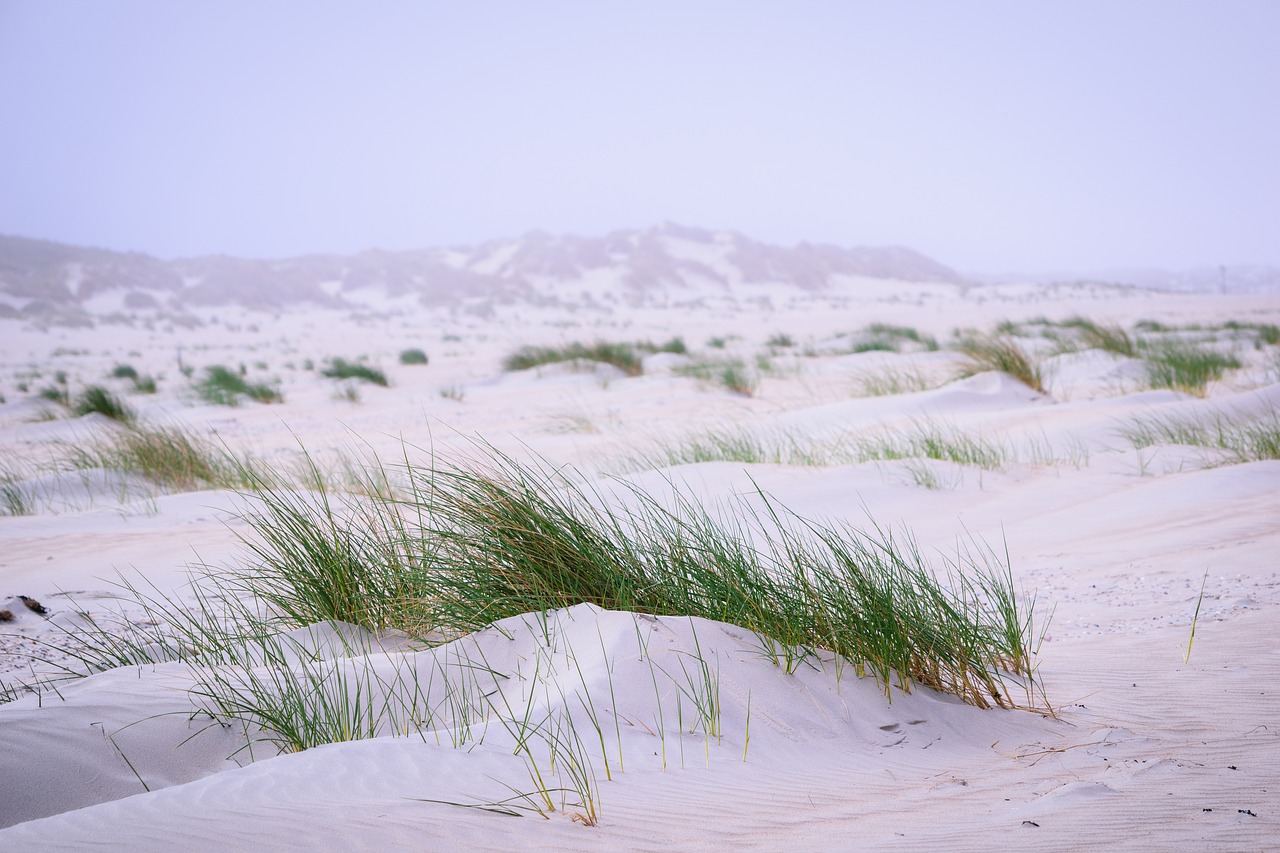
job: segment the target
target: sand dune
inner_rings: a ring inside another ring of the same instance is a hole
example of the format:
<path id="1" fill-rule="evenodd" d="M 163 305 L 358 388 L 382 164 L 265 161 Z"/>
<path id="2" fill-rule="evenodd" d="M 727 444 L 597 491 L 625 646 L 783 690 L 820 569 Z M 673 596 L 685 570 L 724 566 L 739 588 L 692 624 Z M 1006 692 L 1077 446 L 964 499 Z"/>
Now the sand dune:
<path id="1" fill-rule="evenodd" d="M 0 519 L 0 646 L 0 799 L 0 846 L 55 850 L 117 845 L 137 849 L 763 850 L 946 849 L 1266 849 L 1280 833 L 1280 738 L 1273 685 L 1280 684 L 1280 459 L 1215 443 L 1232 429 L 1276 423 L 1280 389 L 1278 345 L 1225 322 L 1279 323 L 1276 296 L 1173 294 L 1079 286 L 989 288 L 881 282 L 862 291 L 853 282 L 833 293 L 774 286 L 769 299 L 690 307 L 498 306 L 486 317 L 443 307 L 301 308 L 279 318 L 222 305 L 197 328 L 116 324 L 36 330 L 17 319 L 0 319 L 0 429 L 8 516 Z M 611 611 L 587 603 L 518 616 L 440 645 L 332 621 L 291 628 L 268 643 L 284 657 L 253 672 L 321 672 L 384 713 L 366 734 L 283 754 L 269 734 L 210 712 L 208 692 L 227 667 L 177 662 L 121 666 L 29 695 L 33 655 L 72 664 L 38 645 L 120 609 L 139 623 L 147 614 L 115 599 L 121 580 L 190 602 L 189 570 L 251 565 L 246 499 L 232 488 L 167 486 L 107 464 L 68 465 L 68 458 L 120 429 L 98 414 L 77 418 L 35 395 L 65 370 L 69 392 L 97 382 L 118 391 L 148 426 L 182 427 L 282 472 L 299 472 L 304 450 L 321 463 L 477 458 L 479 445 L 561 469 L 622 504 L 637 493 L 667 504 L 684 495 L 730 515 L 769 499 L 802 519 L 908 534 L 936 568 L 968 544 L 990 545 L 1046 622 L 1037 668 L 1047 706 L 984 710 L 928 688 L 887 689 L 823 649 L 800 655 L 791 673 L 757 634 L 727 622 Z M 1158 321 L 1241 364 L 1195 394 L 1150 386 L 1145 357 L 1054 345 L 1074 333 L 1057 323 L 1080 313 L 1100 322 Z M 664 341 L 682 335 L 689 353 L 648 355 L 638 377 L 610 367 L 560 365 L 504 372 L 501 360 L 522 344 Z M 954 329 L 990 329 L 1005 319 L 1020 324 L 1015 340 L 1042 361 L 1044 392 L 997 371 L 959 379 Z M 227 407 L 198 400 L 190 383 L 209 365 L 226 364 L 283 392 L 283 404 Z M 854 354 L 844 342 L 872 322 L 913 326 L 942 344 Z M 317 369 L 337 355 L 384 369 L 390 386 L 324 378 Z M 710 361 L 737 359 L 754 387 L 750 397 L 727 390 Z M 158 379 L 154 396 L 105 375 L 124 363 Z M 397 363 L 408 346 L 429 352 L 427 367 Z M 541 734 L 523 741 L 518 721 L 537 718 Z M 1139 425 L 1182 428 L 1136 441 Z"/>

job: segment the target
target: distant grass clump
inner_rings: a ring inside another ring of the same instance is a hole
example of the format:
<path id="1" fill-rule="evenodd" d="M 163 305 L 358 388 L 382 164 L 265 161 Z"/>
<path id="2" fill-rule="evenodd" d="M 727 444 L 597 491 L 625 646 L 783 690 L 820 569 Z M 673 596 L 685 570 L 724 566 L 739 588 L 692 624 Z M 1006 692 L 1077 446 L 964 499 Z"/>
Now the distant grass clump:
<path id="1" fill-rule="evenodd" d="M 118 364 L 113 369 L 109 375 L 113 378 L 135 381 L 139 378 L 139 374 L 135 368 L 127 364 Z"/>
<path id="2" fill-rule="evenodd" d="M 509 371 L 526 370 L 551 364 L 587 361 L 613 365 L 629 376 L 637 376 L 643 373 L 641 348 L 634 344 L 599 341 L 589 345 L 576 342 L 557 347 L 531 346 L 521 347 L 506 357 L 502 363 L 503 369 Z"/>
<path id="3" fill-rule="evenodd" d="M 915 393 L 927 390 L 934 386 L 917 367 L 889 368 L 859 376 L 856 396 L 891 396 L 900 394 Z"/>
<path id="4" fill-rule="evenodd" d="M 920 332 L 916 328 L 880 323 L 872 323 L 855 335 L 851 350 L 855 353 L 876 351 L 900 352 L 903 341 L 908 341 L 927 351 L 936 351 L 939 345 L 934 337 Z"/>
<path id="5" fill-rule="evenodd" d="M 1152 341 L 1143 341 L 1140 350 L 1147 363 L 1148 382 L 1151 387 L 1183 391 L 1201 397 L 1205 396 L 1208 383 L 1219 379 L 1229 370 L 1241 368 L 1241 363 L 1236 357 L 1183 339 L 1165 338 Z"/>
<path id="6" fill-rule="evenodd" d="M 1064 322 L 1064 326 L 1075 330 L 1078 336 L 1079 344 L 1085 349 L 1096 349 L 1131 358 L 1138 357 L 1137 345 L 1131 335 L 1120 324 L 1101 324 L 1082 317 L 1073 317 Z"/>
<path id="7" fill-rule="evenodd" d="M 37 393 L 39 397 L 48 401 L 55 403 L 64 407 L 70 407 L 71 403 L 70 393 L 67 387 L 59 385 L 51 385 L 43 388 Z"/>
<path id="8" fill-rule="evenodd" d="M 1237 464 L 1267 460 L 1280 460 L 1280 410 L 1273 408 L 1260 415 L 1248 416 L 1218 411 L 1209 413 L 1178 416 L 1141 418 L 1121 430 L 1122 435 L 1137 449 L 1161 445 L 1178 445 L 1199 447 L 1221 451 L 1223 464 Z"/>
<path id="9" fill-rule="evenodd" d="M 402 365 L 427 365 L 429 361 L 428 357 L 424 350 L 417 348 L 411 348 L 400 351 L 399 360 Z"/>
<path id="10" fill-rule="evenodd" d="M 1011 337 L 998 335 L 971 337 L 960 344 L 960 351 L 968 360 L 962 369 L 961 376 L 965 377 L 988 371 L 1003 372 L 1041 393 L 1046 393 L 1038 363 Z"/>
<path id="11" fill-rule="evenodd" d="M 76 396 L 72 410 L 75 415 L 80 416 L 97 413 L 122 423 L 131 424 L 136 420 L 136 413 L 117 396 L 101 386 L 91 385 L 85 388 Z"/>
<path id="12" fill-rule="evenodd" d="M 277 389 L 264 383 L 249 383 L 241 374 L 222 365 L 214 365 L 206 368 L 202 377 L 194 386 L 199 397 L 207 402 L 218 405 L 238 406 L 243 396 L 263 403 L 274 403 L 283 402 L 283 394 Z"/>
<path id="13" fill-rule="evenodd" d="M 1009 450 L 1002 445 L 989 440 L 964 434 L 958 430 L 931 422 L 918 423 L 910 432 L 887 433 L 860 440 L 857 444 L 857 453 L 861 460 L 897 460 L 927 458 L 994 471 L 1003 470 L 1009 461 Z"/>
<path id="14" fill-rule="evenodd" d="M 388 387 L 388 381 L 383 371 L 360 362 L 349 362 L 342 358 L 337 357 L 328 361 L 320 372 L 322 376 L 338 379 L 357 379 L 384 387 Z"/>
<path id="15" fill-rule="evenodd" d="M 676 375 L 694 379 L 704 384 L 718 386 L 733 393 L 748 397 L 754 396 L 759 387 L 759 376 L 751 371 L 740 358 L 712 358 L 702 357 L 676 367 L 673 371 Z"/>
<path id="16" fill-rule="evenodd" d="M 855 461 L 831 443 L 810 441 L 784 431 L 762 434 L 747 429 L 723 427 L 688 434 L 674 441 L 668 440 L 654 441 L 652 447 L 629 458 L 617 470 L 621 472 L 636 471 L 707 462 L 733 462 L 743 464 L 773 464 L 822 466 Z"/>
<path id="17" fill-rule="evenodd" d="M 179 428 L 154 428 L 132 427 L 69 449 L 68 466 L 74 469 L 113 469 L 138 475 L 160 486 L 177 491 L 185 491 L 210 487 L 244 487 L 248 482 L 249 462 L 235 460 L 224 450 Z"/>
<path id="18" fill-rule="evenodd" d="M 766 346 L 773 348 L 790 348 L 795 346 L 796 342 L 789 334 L 783 333 L 778 333 L 773 335 L 766 340 Z"/>
<path id="19" fill-rule="evenodd" d="M 557 363 L 593 362 L 609 364 L 623 371 L 628 376 L 637 376 L 643 373 L 643 355 L 659 353 L 687 354 L 688 348 L 681 337 L 674 337 L 665 343 L 657 344 L 647 341 L 628 343 L 615 343 L 598 341 L 590 345 L 576 342 L 556 347 L 534 346 L 524 346 L 507 356 L 502 363 L 503 369 L 509 371 L 525 370 Z"/>

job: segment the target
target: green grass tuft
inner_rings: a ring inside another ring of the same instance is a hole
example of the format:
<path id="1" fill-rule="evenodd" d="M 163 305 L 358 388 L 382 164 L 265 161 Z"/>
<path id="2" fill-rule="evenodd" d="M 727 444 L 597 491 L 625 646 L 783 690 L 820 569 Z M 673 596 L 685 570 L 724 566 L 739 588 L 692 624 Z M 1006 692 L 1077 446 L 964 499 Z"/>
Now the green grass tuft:
<path id="1" fill-rule="evenodd" d="M 72 407 L 73 414 L 80 416 L 96 413 L 125 424 L 132 424 L 136 419 L 136 413 L 117 396 L 101 386 L 91 385 L 83 389 L 77 396 Z"/>
<path id="2" fill-rule="evenodd" d="M 239 405 L 242 397 L 248 397 L 258 402 L 267 403 L 283 402 L 283 395 L 279 390 L 263 383 L 248 383 L 243 375 L 222 365 L 214 365 L 206 368 L 202 377 L 195 385 L 196 392 L 200 398 L 209 403 L 220 405 L 235 406 Z"/>
<path id="3" fill-rule="evenodd" d="M 643 373 L 641 348 L 633 344 L 598 341 L 590 345 L 575 342 L 558 347 L 523 346 L 507 356 L 502 363 L 503 369 L 509 371 L 525 370 L 551 364 L 585 361 L 604 363 L 615 366 L 629 376 L 637 376 Z"/>
<path id="4" fill-rule="evenodd" d="M 674 368 L 675 375 L 694 379 L 701 383 L 721 387 L 733 393 L 748 397 L 754 396 L 759 387 L 759 377 L 749 369 L 741 359 L 728 357 L 713 358 L 701 357 Z"/>
<path id="5" fill-rule="evenodd" d="M 1041 393 L 1046 393 L 1038 363 L 1012 338 L 1002 335 L 969 338 L 961 344 L 960 350 L 969 362 L 963 367 L 961 375 L 968 376 L 987 371 L 997 371 L 1005 373 Z"/>
<path id="6" fill-rule="evenodd" d="M 1219 379 L 1229 370 L 1241 368 L 1241 363 L 1237 358 L 1183 339 L 1166 338 L 1153 341 L 1143 341 L 1140 350 L 1147 363 L 1148 381 L 1152 388 L 1164 388 L 1181 391 L 1202 397 L 1206 395 L 1208 383 Z"/>
<path id="7" fill-rule="evenodd" d="M 235 460 L 224 450 L 180 428 L 132 427 L 70 449 L 67 465 L 74 469 L 114 469 L 138 475 L 162 487 L 177 491 L 187 491 L 206 488 L 240 488 L 253 481 L 248 479 L 249 462 Z"/>
<path id="8" fill-rule="evenodd" d="M 342 358 L 338 357 L 330 360 L 320 371 L 321 375 L 329 378 L 342 379 L 356 379 L 361 380 L 384 387 L 388 387 L 388 381 L 383 371 L 360 362 L 349 362 Z"/>
<path id="9" fill-rule="evenodd" d="M 1263 414 L 1252 416 L 1242 416 L 1220 411 L 1207 414 L 1142 418 L 1123 428 L 1120 433 L 1137 449 L 1161 445 L 1178 445 L 1200 447 L 1223 452 L 1224 463 L 1235 464 L 1266 460 L 1280 460 L 1280 410 L 1273 408 Z"/>
<path id="10" fill-rule="evenodd" d="M 411 348 L 400 351 L 399 360 L 402 365 L 427 365 L 429 361 L 427 354 L 421 348 Z"/>

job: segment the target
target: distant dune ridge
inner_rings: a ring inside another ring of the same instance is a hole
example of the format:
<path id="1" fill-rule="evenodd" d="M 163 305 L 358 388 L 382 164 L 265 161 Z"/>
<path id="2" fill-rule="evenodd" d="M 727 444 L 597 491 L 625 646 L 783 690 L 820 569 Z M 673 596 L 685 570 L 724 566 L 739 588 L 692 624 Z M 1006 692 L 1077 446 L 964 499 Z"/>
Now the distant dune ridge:
<path id="1" fill-rule="evenodd" d="M 124 253 L 0 235 L 0 315 L 37 317 L 94 310 L 95 301 L 129 309 L 162 308 L 171 312 L 199 306 L 239 305 L 268 309 L 303 303 L 341 307 L 344 293 L 378 287 L 390 296 L 415 296 L 425 307 L 476 298 L 544 303 L 548 295 L 539 286 L 553 281 L 577 295 L 574 283 L 584 283 L 591 290 L 604 277 L 618 286 L 614 298 L 632 302 L 657 289 L 707 286 L 730 289 L 740 285 L 783 284 L 814 292 L 830 286 L 841 278 L 858 276 L 916 282 L 963 283 L 960 274 L 913 250 L 900 247 L 842 247 L 804 243 L 785 249 L 736 234 L 666 224 L 643 230 L 614 232 L 602 237 L 557 236 L 535 231 L 515 240 L 495 240 L 471 247 L 395 251 L 371 250 L 352 255 L 315 254 L 273 261 L 214 256 L 164 261 L 141 253 Z"/>

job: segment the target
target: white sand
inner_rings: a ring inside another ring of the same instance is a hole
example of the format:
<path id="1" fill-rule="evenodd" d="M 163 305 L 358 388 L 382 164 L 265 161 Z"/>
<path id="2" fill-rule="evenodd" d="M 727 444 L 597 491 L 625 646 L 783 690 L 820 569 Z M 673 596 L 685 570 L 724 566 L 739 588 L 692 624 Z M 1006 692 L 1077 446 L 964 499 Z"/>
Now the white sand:
<path id="1" fill-rule="evenodd" d="M 221 310 L 221 322 L 192 330 L 109 325 L 38 332 L 0 320 L 0 444 L 14 469 L 53 457 L 60 442 L 84 442 L 111 429 L 98 418 L 31 422 L 40 405 L 13 390 L 22 372 L 39 368 L 32 392 L 60 368 L 80 382 L 97 382 L 118 362 L 162 377 L 156 397 L 130 396 L 146 420 L 214 431 L 229 446 L 289 464 L 302 446 L 320 456 L 355 447 L 394 457 L 405 442 L 446 455 L 467 452 L 471 436 L 603 476 L 639 451 L 699 430 L 731 428 L 820 442 L 929 423 L 1007 443 L 1019 458 L 997 472 L 927 460 L 810 466 L 705 463 L 625 476 L 656 495 L 675 482 L 713 503 L 759 487 L 804 517 L 906 528 L 931 555 L 970 535 L 1008 552 L 1015 578 L 1053 618 L 1040 653 L 1040 677 L 1058 715 L 977 709 L 926 690 L 885 696 L 872 680 L 806 665 L 790 676 L 761 655 L 745 631 L 715 623 L 602 612 L 584 605 L 559 613 L 556 652 L 546 652 L 532 617 L 459 641 L 512 679 L 503 694 L 518 697 L 537 660 L 554 667 L 566 698 L 548 693 L 545 708 L 574 718 L 598 776 L 599 826 L 580 826 L 572 808 L 518 818 L 460 805 L 502 800 L 533 785 L 500 724 L 458 750 L 440 732 L 340 743 L 282 756 L 191 713 L 192 672 L 183 664 L 119 668 L 0 706 L 0 849 L 250 849 L 861 850 L 1268 849 L 1280 834 L 1280 461 L 1214 465 L 1218 457 L 1195 447 L 1132 448 L 1117 430 L 1139 416 L 1276 410 L 1280 403 L 1276 349 L 1240 349 L 1246 368 L 1211 386 L 1206 399 L 1142 389 L 1139 365 L 1095 351 L 1052 358 L 1048 397 L 996 373 L 899 396 L 853 397 L 865 374 L 910 368 L 939 381 L 954 372 L 954 353 L 800 355 L 872 322 L 903 323 L 934 334 L 1044 315 L 1124 322 L 1280 321 L 1280 297 L 1149 293 L 1103 288 L 970 288 L 865 281 L 830 299 L 774 289 L 769 303 L 725 300 L 710 307 L 602 311 L 505 307 L 487 319 L 449 310 L 349 315 L 314 309 L 277 317 Z M 51 636 L 51 623 L 22 607 L 18 594 L 40 600 L 55 624 L 107 606 L 116 572 L 139 573 L 159 589 L 181 595 L 188 565 L 242 563 L 235 495 L 216 491 L 164 495 L 110 473 L 52 476 L 46 470 L 25 485 L 41 497 L 34 515 L 0 518 L 0 606 L 16 613 L 0 648 L 0 676 L 11 681 L 32 638 Z M 796 338 L 748 399 L 671 374 L 672 357 L 651 357 L 643 377 L 552 368 L 504 375 L 499 361 L 520 343 L 684 338 L 697 351 L 714 335 L 751 363 L 778 331 Z M 194 403 L 176 369 L 179 345 L 185 364 L 245 363 L 253 374 L 280 377 L 286 403 L 228 408 Z M 719 666 L 722 736 L 675 735 L 676 679 L 654 686 L 650 660 L 676 676 L 696 647 Z M 335 383 L 301 368 L 304 359 L 365 356 L 388 371 L 393 387 L 360 386 L 358 404 L 334 398 Z M 576 690 L 588 692 L 601 708 L 611 780 Z M 426 681 L 450 652 L 444 647 L 403 659 Z M 399 366 L 396 353 L 413 345 L 429 352 L 428 367 Z M 1209 572 L 1190 661 L 1183 663 L 1202 579 Z M 301 641 L 326 644 L 332 626 L 315 626 Z M 372 654 L 385 674 L 397 655 Z"/>

